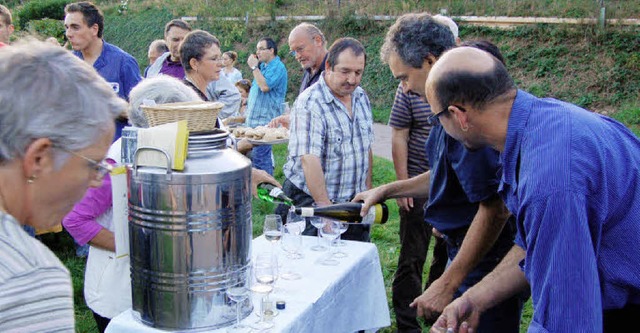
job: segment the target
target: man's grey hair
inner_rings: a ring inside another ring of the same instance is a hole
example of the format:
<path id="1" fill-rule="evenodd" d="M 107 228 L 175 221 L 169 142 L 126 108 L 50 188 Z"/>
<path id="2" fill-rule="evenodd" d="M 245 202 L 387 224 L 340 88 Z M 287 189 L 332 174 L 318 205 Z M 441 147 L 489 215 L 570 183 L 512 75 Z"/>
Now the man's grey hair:
<path id="1" fill-rule="evenodd" d="M 310 39 L 314 39 L 316 36 L 320 36 L 322 41 L 323 46 L 326 46 L 326 39 L 322 31 L 315 25 L 307 22 L 303 22 L 298 25 L 291 30 L 302 29 L 305 33 Z"/>
<path id="2" fill-rule="evenodd" d="M 160 55 L 165 54 L 163 53 L 169 52 L 169 49 L 164 39 L 157 39 L 150 43 L 149 50 L 153 50 L 159 54 Z"/>
<path id="3" fill-rule="evenodd" d="M 451 31 L 453 34 L 455 40 L 459 37 L 459 28 L 458 26 L 453 19 L 450 18 L 450 17 L 439 14 L 436 15 L 432 18 L 441 24 L 442 24 L 448 27 Z"/>
<path id="4" fill-rule="evenodd" d="M 97 142 L 106 131 L 113 128 L 115 118 L 126 109 L 126 102 L 117 97 L 110 85 L 90 66 L 63 48 L 47 43 L 30 39 L 4 48 L 0 54 L 0 122 L 0 164 L 22 157 L 32 141 L 41 138 L 49 138 L 54 146 L 74 151 L 83 149 Z M 60 167 L 68 155 L 61 152 L 56 158 L 56 166 Z"/>
<path id="5" fill-rule="evenodd" d="M 399 17 L 395 23 L 390 27 L 380 52 L 380 57 L 383 62 L 388 64 L 389 57 L 392 53 L 396 53 L 404 63 L 414 68 L 421 68 L 426 58 L 431 55 L 437 58 L 445 51 L 455 46 L 455 39 L 449 27 L 437 22 L 432 16 L 426 13 L 411 13 Z"/>
<path id="6" fill-rule="evenodd" d="M 146 128 L 150 126 L 141 107 L 145 100 L 152 100 L 157 104 L 180 102 L 199 101 L 201 99 L 193 89 L 184 84 L 179 80 L 170 76 L 164 75 L 160 75 L 155 77 L 144 79 L 135 87 L 131 90 L 129 98 L 130 102 L 128 113 L 131 124 L 136 127 Z"/>

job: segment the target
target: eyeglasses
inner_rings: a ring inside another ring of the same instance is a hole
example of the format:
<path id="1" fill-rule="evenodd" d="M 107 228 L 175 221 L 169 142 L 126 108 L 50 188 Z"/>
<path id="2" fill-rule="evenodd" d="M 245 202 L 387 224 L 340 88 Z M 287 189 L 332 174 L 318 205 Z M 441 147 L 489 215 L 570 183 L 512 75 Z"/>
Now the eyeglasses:
<path id="1" fill-rule="evenodd" d="M 110 164 L 103 160 L 99 162 L 89 158 L 85 156 L 60 146 L 55 147 L 75 156 L 85 160 L 90 163 L 95 173 L 97 180 L 103 179 L 106 174 L 112 172 L 113 168 Z"/>
<path id="2" fill-rule="evenodd" d="M 306 44 L 305 46 L 301 46 L 296 48 L 296 49 L 290 51 L 289 54 L 294 57 L 299 53 L 303 52 L 306 48 Z"/>
<path id="3" fill-rule="evenodd" d="M 271 49 L 269 48 L 259 47 L 258 46 L 257 51 L 263 51 Z"/>

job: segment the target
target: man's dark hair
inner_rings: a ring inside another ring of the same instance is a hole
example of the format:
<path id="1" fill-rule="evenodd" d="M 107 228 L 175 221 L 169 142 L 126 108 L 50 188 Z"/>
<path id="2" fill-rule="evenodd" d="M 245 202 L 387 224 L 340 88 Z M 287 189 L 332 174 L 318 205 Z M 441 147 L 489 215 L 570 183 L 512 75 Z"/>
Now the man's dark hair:
<path id="1" fill-rule="evenodd" d="M 461 44 L 460 47 L 469 46 L 467 47 L 472 47 L 488 52 L 506 66 L 506 63 L 503 56 L 500 51 L 498 47 L 494 44 L 486 40 L 472 40 L 470 41 L 466 41 Z"/>
<path id="2" fill-rule="evenodd" d="M 273 49 L 274 56 L 276 56 L 278 55 L 278 51 L 276 43 L 272 38 L 268 37 L 263 37 L 257 42 L 265 41 L 267 49 Z"/>
<path id="3" fill-rule="evenodd" d="M 164 34 L 166 36 L 171 28 L 175 27 L 189 31 L 192 31 L 192 28 L 189 23 L 181 19 L 173 19 L 165 25 Z"/>
<path id="4" fill-rule="evenodd" d="M 333 69 L 337 64 L 339 55 L 345 50 L 349 49 L 357 56 L 364 55 L 366 65 L 366 55 L 365 50 L 362 44 L 357 40 L 353 38 L 347 37 L 336 39 L 336 41 L 330 46 L 328 53 L 327 60 L 329 68 Z"/>
<path id="5" fill-rule="evenodd" d="M 389 29 L 386 35 L 385 40 L 380 52 L 381 60 L 387 64 L 390 56 L 394 51 L 404 63 L 414 68 L 421 68 L 426 58 L 430 55 L 438 59 L 443 52 L 455 46 L 455 40 L 453 34 L 448 26 L 443 25 L 434 20 L 432 16 L 426 13 L 401 15 L 397 20 Z"/>
<path id="6" fill-rule="evenodd" d="M 216 37 L 205 31 L 201 30 L 194 30 L 186 35 L 180 46 L 180 55 L 181 63 L 185 71 L 192 70 L 190 63 L 191 59 L 201 60 L 206 50 L 213 45 L 220 46 L 220 42 Z"/>
<path id="7" fill-rule="evenodd" d="M 434 83 L 434 91 L 440 104 L 444 106 L 453 105 L 457 103 L 471 105 L 476 109 L 482 110 L 487 104 L 492 102 L 501 96 L 516 88 L 514 83 L 503 63 L 496 58 L 492 56 L 493 68 L 487 71 L 481 72 L 457 69 L 453 69 L 442 74 L 438 80 Z"/>
<path id="8" fill-rule="evenodd" d="M 101 10 L 91 2 L 79 2 L 75 3 L 70 3 L 65 6 L 65 13 L 71 13 L 78 12 L 82 13 L 84 20 L 88 27 L 92 27 L 94 24 L 98 24 L 98 32 L 97 37 L 102 38 L 103 34 L 104 26 L 104 16 Z"/>
<path id="9" fill-rule="evenodd" d="M 0 4 L 0 19 L 1 17 L 6 25 L 11 25 L 12 23 L 12 16 L 10 10 L 6 7 L 4 5 Z"/>

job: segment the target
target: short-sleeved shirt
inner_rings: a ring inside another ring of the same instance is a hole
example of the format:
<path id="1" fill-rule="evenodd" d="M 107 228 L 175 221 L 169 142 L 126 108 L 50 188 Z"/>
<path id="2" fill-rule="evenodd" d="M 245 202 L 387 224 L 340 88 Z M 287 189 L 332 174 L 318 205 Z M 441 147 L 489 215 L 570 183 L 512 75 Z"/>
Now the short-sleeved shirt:
<path id="1" fill-rule="evenodd" d="M 185 71 L 180 61 L 175 62 L 171 60 L 171 56 L 167 56 L 162 63 L 162 65 L 159 71 L 160 74 L 168 75 L 181 80 L 185 78 Z"/>
<path id="2" fill-rule="evenodd" d="M 526 258 L 521 264 L 531 288 L 535 314 L 528 332 L 575 332 L 577 326 L 598 331 L 602 326 L 602 310 L 617 309 L 629 304 L 640 304 L 640 195 L 640 140 L 622 124 L 612 119 L 554 99 L 541 99 L 522 91 L 518 91 L 510 113 L 504 150 L 501 156 L 504 171 L 499 190 L 509 209 L 516 217 L 517 232 L 516 243 L 526 250 Z"/>
<path id="3" fill-rule="evenodd" d="M 430 105 L 419 95 L 412 92 L 404 93 L 401 85 L 399 84 L 395 97 L 389 120 L 389 126 L 398 129 L 409 129 L 408 148 L 408 160 L 407 162 L 408 176 L 413 177 L 426 172 L 429 168 L 427 155 L 425 152 L 425 145 L 431 129 L 431 126 L 428 121 L 428 117 L 432 114 Z"/>
<path id="4" fill-rule="evenodd" d="M 261 63 L 259 66 L 261 72 L 264 77 L 269 88 L 269 92 L 263 92 L 260 88 L 255 78 L 254 79 L 249 94 L 248 99 L 246 123 L 248 127 L 254 127 L 267 124 L 274 118 L 281 114 L 281 104 L 284 102 L 287 89 L 287 84 L 288 76 L 286 68 L 278 56 L 277 56 L 268 63 Z"/>
<path id="5" fill-rule="evenodd" d="M 444 132 L 443 126 L 439 124 L 432 127 L 426 146 L 431 171 L 430 180 L 431 181 L 429 199 L 425 206 L 425 220 L 438 230 L 444 233 L 469 226 L 477 212 L 480 202 L 496 196 L 500 178 L 499 152 L 490 148 L 484 148 L 474 151 L 468 150 L 459 142 Z"/>
<path id="6" fill-rule="evenodd" d="M 0 213 L 0 278 L 0 332 L 74 332 L 74 319 L 73 292 L 69 272 L 56 256 L 48 248 L 35 238 L 28 235 L 20 224 L 11 216 L 5 213 Z"/>
<path id="7" fill-rule="evenodd" d="M 313 155 L 319 157 L 326 184 L 327 193 L 330 200 L 336 202 L 348 201 L 357 193 L 366 190 L 366 182 L 369 169 L 369 152 L 374 139 L 373 134 L 373 123 L 369 98 L 360 86 L 352 94 L 352 117 L 350 117 L 346 108 L 332 93 L 322 76 L 318 82 L 306 90 L 299 96 L 294 105 L 291 122 L 288 160 L 283 168 L 285 176 L 296 186 L 307 194 L 311 194 L 306 182 L 300 158 L 305 155 Z"/>
<path id="8" fill-rule="evenodd" d="M 312 85 L 316 83 L 323 74 L 325 70 L 325 66 L 328 55 L 328 52 L 323 59 L 322 64 L 316 72 L 312 74 L 311 68 L 305 69 L 303 75 L 300 88 L 298 93 L 300 94 Z"/>

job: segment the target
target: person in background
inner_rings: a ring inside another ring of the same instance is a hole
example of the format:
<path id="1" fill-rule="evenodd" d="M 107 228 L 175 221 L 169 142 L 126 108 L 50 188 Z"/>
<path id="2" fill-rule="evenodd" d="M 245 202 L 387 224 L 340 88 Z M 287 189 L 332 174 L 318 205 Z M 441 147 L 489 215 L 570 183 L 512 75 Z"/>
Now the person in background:
<path id="1" fill-rule="evenodd" d="M 192 31 L 191 27 L 186 21 L 179 19 L 173 19 L 165 25 L 164 34 L 164 39 L 169 50 L 157 58 L 150 66 L 146 72 L 146 78 L 154 77 L 161 74 L 171 76 L 180 80 L 184 79 L 185 73 L 180 60 L 180 53 L 179 48 L 182 41 L 187 34 Z"/>
<path id="2" fill-rule="evenodd" d="M 254 127 L 266 125 L 274 118 L 281 114 L 281 105 L 284 101 L 287 89 L 287 70 L 277 54 L 277 45 L 273 39 L 266 37 L 260 39 L 256 46 L 256 54 L 252 54 L 247 61 L 254 79 L 251 85 L 246 114 L 246 125 L 249 127 Z M 254 166 L 259 169 L 267 171 L 269 174 L 273 174 L 274 164 L 273 159 L 272 150 L 270 145 L 264 145 L 253 148 L 251 158 Z"/>
<path id="3" fill-rule="evenodd" d="M 164 54 L 170 51 L 165 41 L 161 39 L 157 39 L 150 43 L 148 50 L 148 57 L 149 63 L 144 72 L 144 77 L 148 77 L 148 71 L 151 65 L 154 64 L 157 59 Z"/>
<path id="4" fill-rule="evenodd" d="M 24 232 L 22 226 L 27 225 L 41 229 L 48 229 L 59 223 L 89 188 L 100 187 L 104 175 L 111 169 L 103 160 L 113 137 L 115 118 L 126 108 L 126 104 L 91 67 L 60 47 L 37 41 L 22 41 L 0 51 L 0 97 L 2 104 L 0 110 L 0 230 L 0 327 L 1 332 L 74 332 L 74 313 L 72 284 L 69 272 L 56 256 L 42 243 Z"/>
<path id="5" fill-rule="evenodd" d="M 91 2 L 78 2 L 65 5 L 65 33 L 73 49 L 73 53 L 88 64 L 93 66 L 100 75 L 107 81 L 118 96 L 127 101 L 130 90 L 141 80 L 140 71 L 136 60 L 129 54 L 117 47 L 103 40 L 104 18 L 102 11 Z M 115 140 L 120 137 L 122 128 L 127 125 L 126 114 L 122 114 L 116 122 Z"/>
<path id="6" fill-rule="evenodd" d="M 235 83 L 237 84 L 235 84 L 238 89 L 240 93 L 242 98 L 239 113 L 240 116 L 244 116 L 247 104 L 249 93 L 251 86 L 251 81 L 250 81 L 246 79 L 242 79 L 239 81 Z"/>
<path id="7" fill-rule="evenodd" d="M 372 164 L 373 122 L 370 103 L 367 94 L 360 86 L 366 63 L 366 56 L 364 48 L 360 42 L 352 38 L 340 38 L 330 47 L 325 72 L 316 83 L 304 91 L 297 99 L 291 114 L 291 128 L 287 162 L 283 169 L 286 179 L 282 190 L 299 206 L 326 205 L 336 202 L 348 202 L 358 193 L 371 188 Z M 351 225 L 342 238 L 369 242 L 369 225 Z M 316 229 L 308 222 L 303 234 L 316 235 Z"/>
<path id="8" fill-rule="evenodd" d="M 432 225 L 445 238 L 450 263 L 440 278 L 436 280 L 408 306 L 417 308 L 417 316 L 430 320 L 435 319 L 444 307 L 491 272 L 513 245 L 514 233 L 513 221 L 498 194 L 500 164 L 498 151 L 488 148 L 471 151 L 445 133 L 437 118 L 431 116 L 432 128 L 426 143 L 426 149 L 430 170 L 413 178 L 396 181 L 357 195 L 354 200 L 364 200 L 363 213 L 370 205 L 389 198 L 406 197 L 428 197 L 425 207 L 424 222 Z M 455 40 L 451 30 L 425 13 L 403 15 L 390 27 L 380 52 L 381 57 L 389 66 L 394 77 L 401 81 L 404 91 L 425 96 L 425 82 L 438 58 L 447 50 L 455 46 Z M 482 316 L 478 332 L 519 332 L 521 311 L 526 295 L 515 295 L 496 304 Z M 437 108 L 430 104 L 435 115 Z"/>
<path id="9" fill-rule="evenodd" d="M 221 74 L 226 77 L 233 85 L 242 79 L 242 73 L 238 69 L 234 67 L 236 65 L 238 56 L 236 52 L 232 51 L 228 51 L 223 53 L 222 60 L 224 68 Z"/>
<path id="10" fill-rule="evenodd" d="M 200 30 L 194 30 L 186 35 L 180 46 L 180 59 L 185 72 L 184 83 L 196 91 L 202 100 L 209 100 L 206 94 L 208 84 L 212 81 L 219 79 L 222 68 L 222 61 L 219 40 L 208 32 Z"/>
<path id="11" fill-rule="evenodd" d="M 6 7 L 0 3 L 0 46 L 4 45 L 9 44 L 10 38 L 14 31 L 14 27 L 12 21 L 12 16 L 10 10 Z"/>
<path id="12" fill-rule="evenodd" d="M 500 152 L 501 171 L 500 194 L 516 218 L 517 233 L 516 244 L 493 272 L 447 307 L 432 329 L 467 332 L 476 327 L 478 318 L 494 304 L 530 287 L 534 312 L 528 332 L 617 332 L 625 330 L 640 316 L 640 247 L 636 246 L 640 241 L 640 139 L 622 124 L 610 118 L 552 98 L 539 98 L 517 88 L 504 65 L 489 53 L 471 47 L 460 47 L 445 53 L 432 69 L 426 84 L 426 95 L 445 131 L 469 149 L 494 148 Z"/>

